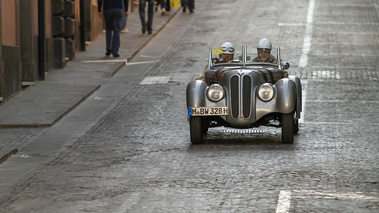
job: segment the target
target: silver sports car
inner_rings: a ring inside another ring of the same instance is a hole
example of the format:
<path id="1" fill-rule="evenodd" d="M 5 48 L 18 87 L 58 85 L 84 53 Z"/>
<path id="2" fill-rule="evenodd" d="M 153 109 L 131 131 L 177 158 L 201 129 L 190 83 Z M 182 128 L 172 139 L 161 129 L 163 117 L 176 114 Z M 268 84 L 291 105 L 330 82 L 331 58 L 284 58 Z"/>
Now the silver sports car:
<path id="1" fill-rule="evenodd" d="M 229 62 L 212 58 L 212 50 L 209 51 L 208 64 L 202 77 L 193 81 L 188 84 L 186 94 L 191 143 L 196 144 L 203 143 L 203 136 L 207 133 L 208 128 L 222 126 L 241 129 L 252 128 L 262 126 L 282 127 L 282 143 L 293 143 L 294 135 L 299 131 L 298 122 L 302 109 L 301 90 L 301 83 L 299 78 L 295 76 L 288 76 L 286 70 L 290 67 L 287 62 L 282 63 L 280 55 L 280 48 L 277 49 L 277 64 L 262 62 L 249 62 L 250 58 L 247 53 L 247 45 L 242 46 L 242 55 L 235 59 Z"/>

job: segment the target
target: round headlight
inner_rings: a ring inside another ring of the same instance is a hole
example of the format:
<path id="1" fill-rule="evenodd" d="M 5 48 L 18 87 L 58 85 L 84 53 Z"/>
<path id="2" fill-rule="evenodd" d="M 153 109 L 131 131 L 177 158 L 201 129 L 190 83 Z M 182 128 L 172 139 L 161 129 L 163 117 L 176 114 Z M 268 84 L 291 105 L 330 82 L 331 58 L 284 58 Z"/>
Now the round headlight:
<path id="1" fill-rule="evenodd" d="M 263 84 L 259 87 L 259 89 L 258 93 L 260 100 L 261 98 L 261 100 L 266 102 L 271 100 L 274 96 L 274 90 L 270 83 L 265 83 Z"/>
<path id="2" fill-rule="evenodd" d="M 221 86 L 217 84 L 215 84 L 211 85 L 208 89 L 208 98 L 212 101 L 217 102 L 221 100 L 224 96 L 224 92 L 222 87 Z"/>

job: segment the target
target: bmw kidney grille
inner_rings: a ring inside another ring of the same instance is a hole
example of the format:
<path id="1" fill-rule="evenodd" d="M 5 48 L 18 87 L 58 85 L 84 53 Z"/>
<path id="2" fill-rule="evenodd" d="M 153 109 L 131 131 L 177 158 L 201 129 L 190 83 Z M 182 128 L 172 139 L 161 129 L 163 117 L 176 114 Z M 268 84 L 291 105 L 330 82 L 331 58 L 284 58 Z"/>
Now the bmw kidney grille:
<path id="1" fill-rule="evenodd" d="M 241 75 L 235 75 L 230 78 L 230 96 L 228 96 L 232 99 L 230 100 L 231 106 L 231 113 L 232 117 L 236 119 L 237 118 L 239 117 L 248 118 L 251 116 L 251 111 L 252 89 L 252 81 L 251 76 L 247 75 L 239 76 Z"/>

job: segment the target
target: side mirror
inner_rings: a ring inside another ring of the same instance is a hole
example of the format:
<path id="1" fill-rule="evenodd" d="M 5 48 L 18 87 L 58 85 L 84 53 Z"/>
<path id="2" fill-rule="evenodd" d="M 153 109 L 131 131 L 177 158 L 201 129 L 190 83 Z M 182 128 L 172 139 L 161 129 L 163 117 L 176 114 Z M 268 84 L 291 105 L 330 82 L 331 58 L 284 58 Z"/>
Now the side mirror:
<path id="1" fill-rule="evenodd" d="M 290 65 L 288 62 L 284 62 L 283 67 L 283 69 L 289 69 Z"/>

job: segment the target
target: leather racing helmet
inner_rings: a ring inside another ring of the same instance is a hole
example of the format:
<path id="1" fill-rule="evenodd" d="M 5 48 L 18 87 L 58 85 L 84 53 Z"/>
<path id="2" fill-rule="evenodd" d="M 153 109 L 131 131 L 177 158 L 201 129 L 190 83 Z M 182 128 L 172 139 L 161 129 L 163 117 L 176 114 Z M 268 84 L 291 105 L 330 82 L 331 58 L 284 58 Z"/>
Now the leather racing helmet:
<path id="1" fill-rule="evenodd" d="M 271 50 L 272 49 L 272 45 L 270 41 L 268 39 L 264 38 L 260 40 L 257 45 L 257 49 L 267 49 Z"/>
<path id="2" fill-rule="evenodd" d="M 224 42 L 221 46 L 221 48 L 223 52 L 223 54 L 234 54 L 235 49 L 234 48 L 232 43 L 228 42 Z"/>
<path id="3" fill-rule="evenodd" d="M 261 51 L 263 51 L 269 54 L 271 53 L 272 45 L 272 44 L 269 39 L 264 38 L 260 40 L 259 41 L 257 44 L 257 53 L 259 58 L 260 58 L 259 53 Z"/>
<path id="4" fill-rule="evenodd" d="M 221 46 L 220 48 L 222 49 L 222 54 L 220 54 L 220 58 L 224 58 L 225 60 L 225 62 L 229 62 L 229 61 L 233 60 L 234 54 L 235 49 L 234 48 L 232 43 L 228 42 L 224 42 Z"/>

